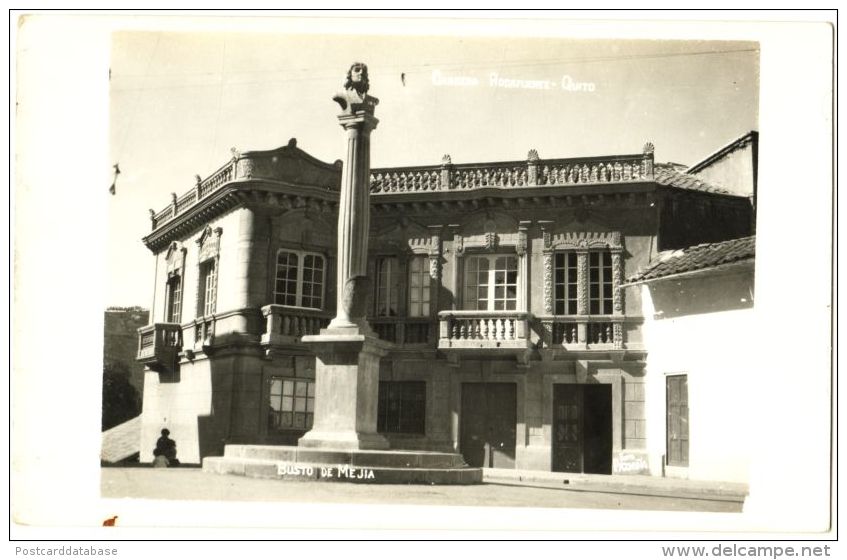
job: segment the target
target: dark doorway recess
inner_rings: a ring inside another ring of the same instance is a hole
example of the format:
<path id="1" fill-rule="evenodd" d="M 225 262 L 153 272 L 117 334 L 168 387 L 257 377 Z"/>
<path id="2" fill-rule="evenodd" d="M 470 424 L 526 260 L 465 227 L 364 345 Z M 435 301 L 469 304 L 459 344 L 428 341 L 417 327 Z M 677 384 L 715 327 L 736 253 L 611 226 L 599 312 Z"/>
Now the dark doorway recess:
<path id="1" fill-rule="evenodd" d="M 467 463 L 473 467 L 502 468 L 515 468 L 516 428 L 516 385 L 512 383 L 462 383 L 461 422 L 461 451 Z"/>
<path id="2" fill-rule="evenodd" d="M 612 397 L 611 384 L 555 384 L 553 399 L 552 470 L 558 472 L 575 472 L 599 474 L 611 474 L 612 460 Z"/>

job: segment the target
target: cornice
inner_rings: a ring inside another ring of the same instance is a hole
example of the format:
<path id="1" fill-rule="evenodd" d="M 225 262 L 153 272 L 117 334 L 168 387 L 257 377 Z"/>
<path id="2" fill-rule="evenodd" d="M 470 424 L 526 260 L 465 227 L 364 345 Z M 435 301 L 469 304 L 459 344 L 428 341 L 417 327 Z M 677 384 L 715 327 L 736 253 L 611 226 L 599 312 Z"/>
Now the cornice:
<path id="1" fill-rule="evenodd" d="M 182 238 L 191 233 L 200 230 L 212 220 L 238 207 L 252 205 L 283 211 L 313 206 L 316 210 L 332 213 L 337 205 L 338 192 L 325 188 L 304 186 L 277 181 L 247 179 L 234 181 L 203 199 L 197 204 L 183 213 L 165 223 L 142 239 L 145 245 L 153 252 L 157 252 L 166 247 L 171 241 Z"/>

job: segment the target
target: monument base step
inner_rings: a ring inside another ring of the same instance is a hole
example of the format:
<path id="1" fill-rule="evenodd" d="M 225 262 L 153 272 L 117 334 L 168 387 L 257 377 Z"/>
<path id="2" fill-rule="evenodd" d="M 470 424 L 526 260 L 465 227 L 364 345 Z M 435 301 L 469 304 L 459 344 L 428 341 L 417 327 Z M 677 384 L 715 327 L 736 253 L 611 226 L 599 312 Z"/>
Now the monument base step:
<path id="1" fill-rule="evenodd" d="M 419 451 L 381 450 L 336 450 L 303 448 L 292 446 L 227 445 L 223 457 L 208 457 L 203 460 L 203 471 L 218 474 L 233 474 L 258 478 L 305 481 L 342 482 L 381 484 L 476 484 L 482 482 L 482 469 L 468 467 L 460 454 Z"/>

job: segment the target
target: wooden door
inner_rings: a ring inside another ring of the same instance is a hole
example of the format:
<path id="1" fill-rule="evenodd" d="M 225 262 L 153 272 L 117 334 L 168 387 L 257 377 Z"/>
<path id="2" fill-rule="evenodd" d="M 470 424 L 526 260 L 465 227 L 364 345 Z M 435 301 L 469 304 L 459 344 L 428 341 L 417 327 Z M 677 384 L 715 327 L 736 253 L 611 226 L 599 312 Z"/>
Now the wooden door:
<path id="1" fill-rule="evenodd" d="M 512 383 L 463 383 L 462 388 L 460 447 L 465 460 L 470 466 L 494 468 L 514 468 L 516 441 L 516 385 Z"/>
<path id="2" fill-rule="evenodd" d="M 611 386 L 607 384 L 555 384 L 554 388 L 553 401 L 552 448 L 552 470 L 558 472 L 580 472 L 600 474 L 611 474 L 612 454 L 612 409 Z"/>
<path id="3" fill-rule="evenodd" d="M 666 452 L 667 464 L 671 466 L 688 466 L 689 456 L 688 402 L 687 375 L 666 376 L 667 418 L 667 448 Z"/>
<path id="4" fill-rule="evenodd" d="M 582 393 L 579 385 L 571 384 L 554 384 L 553 409 L 552 442 L 553 449 L 552 470 L 558 472 L 582 472 L 583 468 L 582 443 Z"/>

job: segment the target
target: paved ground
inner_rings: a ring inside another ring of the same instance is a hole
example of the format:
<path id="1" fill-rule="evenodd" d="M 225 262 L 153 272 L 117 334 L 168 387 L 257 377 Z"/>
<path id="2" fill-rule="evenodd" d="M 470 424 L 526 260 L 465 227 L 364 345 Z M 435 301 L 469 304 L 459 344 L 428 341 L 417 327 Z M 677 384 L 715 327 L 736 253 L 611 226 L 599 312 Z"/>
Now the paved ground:
<path id="1" fill-rule="evenodd" d="M 739 501 L 720 496 L 698 499 L 569 488 L 552 482 L 505 481 L 468 486 L 373 485 L 329 482 L 302 482 L 254 479 L 239 476 L 204 473 L 199 469 L 102 468 L 101 494 L 108 498 L 137 498 L 189 500 L 348 503 L 408 505 L 534 507 L 721 512 L 740 512 L 743 505 Z"/>

